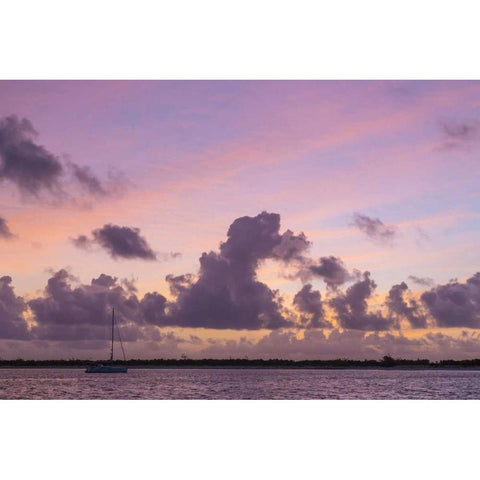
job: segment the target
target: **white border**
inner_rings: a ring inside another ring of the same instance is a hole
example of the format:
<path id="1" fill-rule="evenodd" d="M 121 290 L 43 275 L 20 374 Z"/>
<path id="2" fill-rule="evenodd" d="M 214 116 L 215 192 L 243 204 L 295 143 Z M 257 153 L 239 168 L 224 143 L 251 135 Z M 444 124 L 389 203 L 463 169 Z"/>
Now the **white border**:
<path id="1" fill-rule="evenodd" d="M 223 0 L 127 1 L 87 0 L 74 4 L 60 0 L 20 0 L 2 4 L 2 26 L 0 33 L 2 52 L 0 77 L 6 79 L 291 79 L 436 79 L 479 78 L 480 68 L 477 58 L 478 30 L 478 1 L 459 0 L 454 4 L 443 0 L 431 1 L 405 0 L 399 3 L 382 0 L 338 0 L 334 2 L 318 1 L 246 0 L 235 2 Z"/>
<path id="2" fill-rule="evenodd" d="M 262 79 L 479 78 L 478 45 L 478 14 L 476 2 L 378 1 L 297 2 L 248 0 L 240 2 L 214 1 L 137 2 L 85 0 L 77 3 L 47 0 L 40 2 L 16 0 L 2 5 L 1 51 L 1 79 L 165 79 Z M 470 435 L 478 430 L 477 402 L 350 401 L 194 402 L 92 402 L 2 402 L 1 471 L 3 478 L 78 479 L 94 478 L 243 479 L 370 478 L 468 478 L 475 471 L 476 443 Z"/>
<path id="3" fill-rule="evenodd" d="M 368 479 L 445 478 L 470 478 L 477 467 L 477 446 L 467 431 L 477 432 L 480 426 L 477 402 L 429 401 L 172 401 L 111 401 L 69 401 L 6 402 L 2 403 L 2 472 L 9 473 L 2 478 L 71 479 L 142 479 L 155 478 L 212 480 L 342 478 Z"/>

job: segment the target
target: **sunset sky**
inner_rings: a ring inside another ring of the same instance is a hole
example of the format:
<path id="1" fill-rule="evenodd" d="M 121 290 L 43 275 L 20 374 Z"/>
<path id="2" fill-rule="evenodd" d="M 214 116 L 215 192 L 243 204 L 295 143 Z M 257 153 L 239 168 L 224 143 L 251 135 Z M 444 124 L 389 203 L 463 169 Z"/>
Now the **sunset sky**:
<path id="1" fill-rule="evenodd" d="M 0 358 L 107 358 L 109 321 L 112 304 L 129 358 L 193 357 L 306 358 L 378 358 L 386 354 L 411 358 L 471 358 L 480 356 L 480 107 L 480 81 L 0 81 L 0 247 L 3 255 L 0 276 Z"/>

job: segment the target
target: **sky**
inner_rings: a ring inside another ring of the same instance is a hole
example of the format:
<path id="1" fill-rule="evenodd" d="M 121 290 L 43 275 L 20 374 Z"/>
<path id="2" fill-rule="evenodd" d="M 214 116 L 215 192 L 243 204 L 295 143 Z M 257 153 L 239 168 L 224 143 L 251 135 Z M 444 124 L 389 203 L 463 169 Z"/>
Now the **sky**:
<path id="1" fill-rule="evenodd" d="M 0 81 L 0 247 L 3 251 L 0 278 L 0 358 L 67 358 L 100 359 L 108 357 L 110 311 L 114 305 L 118 327 L 128 358 L 232 358 L 379 358 L 385 354 L 408 358 L 472 358 L 480 356 L 480 203 L 478 186 L 480 170 L 480 81 Z"/>

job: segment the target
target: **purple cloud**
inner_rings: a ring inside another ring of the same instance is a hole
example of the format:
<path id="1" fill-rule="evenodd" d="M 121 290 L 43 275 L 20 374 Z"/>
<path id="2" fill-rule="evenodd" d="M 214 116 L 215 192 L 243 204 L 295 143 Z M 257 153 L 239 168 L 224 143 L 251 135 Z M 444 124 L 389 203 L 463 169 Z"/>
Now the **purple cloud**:
<path id="1" fill-rule="evenodd" d="M 105 196 L 111 194 L 88 166 L 82 166 L 70 161 L 66 162 L 66 167 L 60 158 L 36 142 L 37 132 L 30 121 L 26 118 L 20 119 L 14 115 L 0 119 L 0 179 L 13 183 L 23 195 L 39 198 L 42 193 L 47 192 L 55 197 L 67 197 L 66 188 L 67 172 L 70 172 L 74 181 L 89 194 L 97 196 Z M 111 187 L 122 179 L 111 177 Z"/>
<path id="2" fill-rule="evenodd" d="M 10 230 L 7 222 L 4 218 L 0 217 L 0 238 L 3 239 L 8 240 L 14 238 L 15 236 Z"/>
<path id="3" fill-rule="evenodd" d="M 63 268 L 55 273 L 48 280 L 43 296 L 32 299 L 28 304 L 34 316 L 36 324 L 32 329 L 32 334 L 36 339 L 53 340 L 108 340 L 112 306 L 115 306 L 116 322 L 122 326 L 122 338 L 127 341 L 144 340 L 154 340 L 159 332 L 149 327 L 158 323 L 159 316 L 163 314 L 166 299 L 157 293 L 148 293 L 141 299 L 129 288 L 124 288 L 117 278 L 102 273 L 98 278 L 92 279 L 90 284 L 83 284 L 73 285 L 76 279 Z M 153 308 L 156 316 L 152 315 Z"/>
<path id="4" fill-rule="evenodd" d="M 200 259 L 200 271 L 197 280 L 192 282 L 191 277 L 187 283 L 171 282 L 171 286 L 178 295 L 176 301 L 172 306 L 168 321 L 175 325 L 189 327 L 196 327 L 242 329 L 273 329 L 294 326 L 294 322 L 286 315 L 278 292 L 273 291 L 265 284 L 257 280 L 256 271 L 260 263 L 267 259 L 273 259 L 287 263 L 299 258 L 310 245 L 303 234 L 295 235 L 290 231 L 280 234 L 280 215 L 273 213 L 263 212 L 254 217 L 242 217 L 235 220 L 231 225 L 227 233 L 227 240 L 221 244 L 219 252 L 203 253 Z"/>
<path id="5" fill-rule="evenodd" d="M 357 228 L 375 242 L 383 244 L 390 244 L 396 236 L 396 231 L 395 227 L 385 225 L 379 218 L 372 218 L 359 213 L 354 213 L 352 225 Z"/>
<path id="6" fill-rule="evenodd" d="M 404 281 L 401 284 L 393 285 L 390 290 L 387 299 L 386 304 L 391 314 L 395 316 L 398 319 L 404 318 L 408 320 L 412 328 L 426 328 L 427 324 L 427 319 L 420 306 L 414 299 L 410 299 L 408 305 L 404 298 L 404 293 L 408 291 L 408 287 Z"/>
<path id="7" fill-rule="evenodd" d="M 317 262 L 312 262 L 307 268 L 312 276 L 317 276 L 323 279 L 330 290 L 335 290 L 346 282 L 354 278 L 348 271 L 340 258 L 332 256 L 319 258 Z"/>
<path id="8" fill-rule="evenodd" d="M 436 322 L 439 327 L 461 327 L 480 328 L 480 272 L 477 272 L 464 283 L 453 281 L 444 285 L 439 285 L 425 292 L 421 295 L 421 299 Z"/>
<path id="9" fill-rule="evenodd" d="M 317 290 L 313 290 L 311 284 L 305 284 L 302 288 L 295 296 L 293 302 L 299 312 L 303 314 L 300 320 L 303 326 L 307 328 L 328 328 L 332 327 L 331 323 L 326 320 L 320 292 Z"/>
<path id="10" fill-rule="evenodd" d="M 23 317 L 23 313 L 27 310 L 27 305 L 22 297 L 16 296 L 13 287 L 11 286 L 12 278 L 9 276 L 0 277 L 0 338 L 17 339 L 28 339 L 31 337 L 27 323 Z"/>
<path id="11" fill-rule="evenodd" d="M 87 192 L 96 196 L 104 196 L 109 195 L 107 191 L 104 187 L 99 179 L 91 171 L 90 167 L 86 166 L 80 166 L 73 162 L 69 162 L 69 166 L 73 173 L 75 179 Z"/>
<path id="12" fill-rule="evenodd" d="M 467 147 L 467 148 L 474 142 L 480 141 L 480 121 L 476 119 L 462 122 L 442 122 L 440 125 L 444 137 L 443 150 L 456 150 Z"/>
<path id="13" fill-rule="evenodd" d="M 363 280 L 357 282 L 348 288 L 346 293 L 341 293 L 330 300 L 329 304 L 335 311 L 337 320 L 341 327 L 349 329 L 379 331 L 392 329 L 396 325 L 392 320 L 383 316 L 380 311 L 372 313 L 368 311 L 368 306 L 367 301 L 371 296 L 376 287 L 375 282 L 370 278 L 370 272 L 363 272 Z"/>
<path id="14" fill-rule="evenodd" d="M 157 260 L 156 254 L 148 244 L 146 239 L 140 235 L 140 229 L 136 228 L 107 224 L 100 228 L 92 231 L 92 240 L 84 235 L 80 235 L 72 239 L 72 243 L 78 248 L 84 249 L 88 249 L 95 244 L 100 246 L 109 253 L 113 259 L 139 259 L 151 261 Z"/>
<path id="15" fill-rule="evenodd" d="M 38 197 L 43 189 L 56 194 L 61 193 L 60 180 L 64 173 L 64 169 L 59 159 L 42 146 L 35 143 L 34 139 L 37 133 L 30 122 L 26 119 L 19 120 L 15 115 L 0 119 L 0 179 L 8 180 L 16 185 L 22 193 Z"/>
<path id="16" fill-rule="evenodd" d="M 418 285 L 430 287 L 434 285 L 434 280 L 430 278 L 424 277 L 420 277 L 412 275 L 411 275 L 407 278 L 410 280 L 414 283 Z"/>

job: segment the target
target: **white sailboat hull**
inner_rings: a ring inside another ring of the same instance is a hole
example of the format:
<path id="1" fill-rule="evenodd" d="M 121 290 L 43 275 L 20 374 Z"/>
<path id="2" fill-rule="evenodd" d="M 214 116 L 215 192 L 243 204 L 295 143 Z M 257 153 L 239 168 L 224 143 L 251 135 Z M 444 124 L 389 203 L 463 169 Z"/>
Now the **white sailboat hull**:
<path id="1" fill-rule="evenodd" d="M 97 364 L 86 367 L 85 373 L 127 373 L 128 371 L 127 367 L 118 365 L 109 365 Z M 114 354 L 114 329 L 115 323 L 114 308 L 112 307 L 111 347 L 110 358 L 110 362 L 113 362 Z M 125 359 L 125 353 L 124 355 L 124 361 Z M 123 352 L 123 345 L 122 350 Z M 121 337 L 120 340 L 121 343 Z"/>

